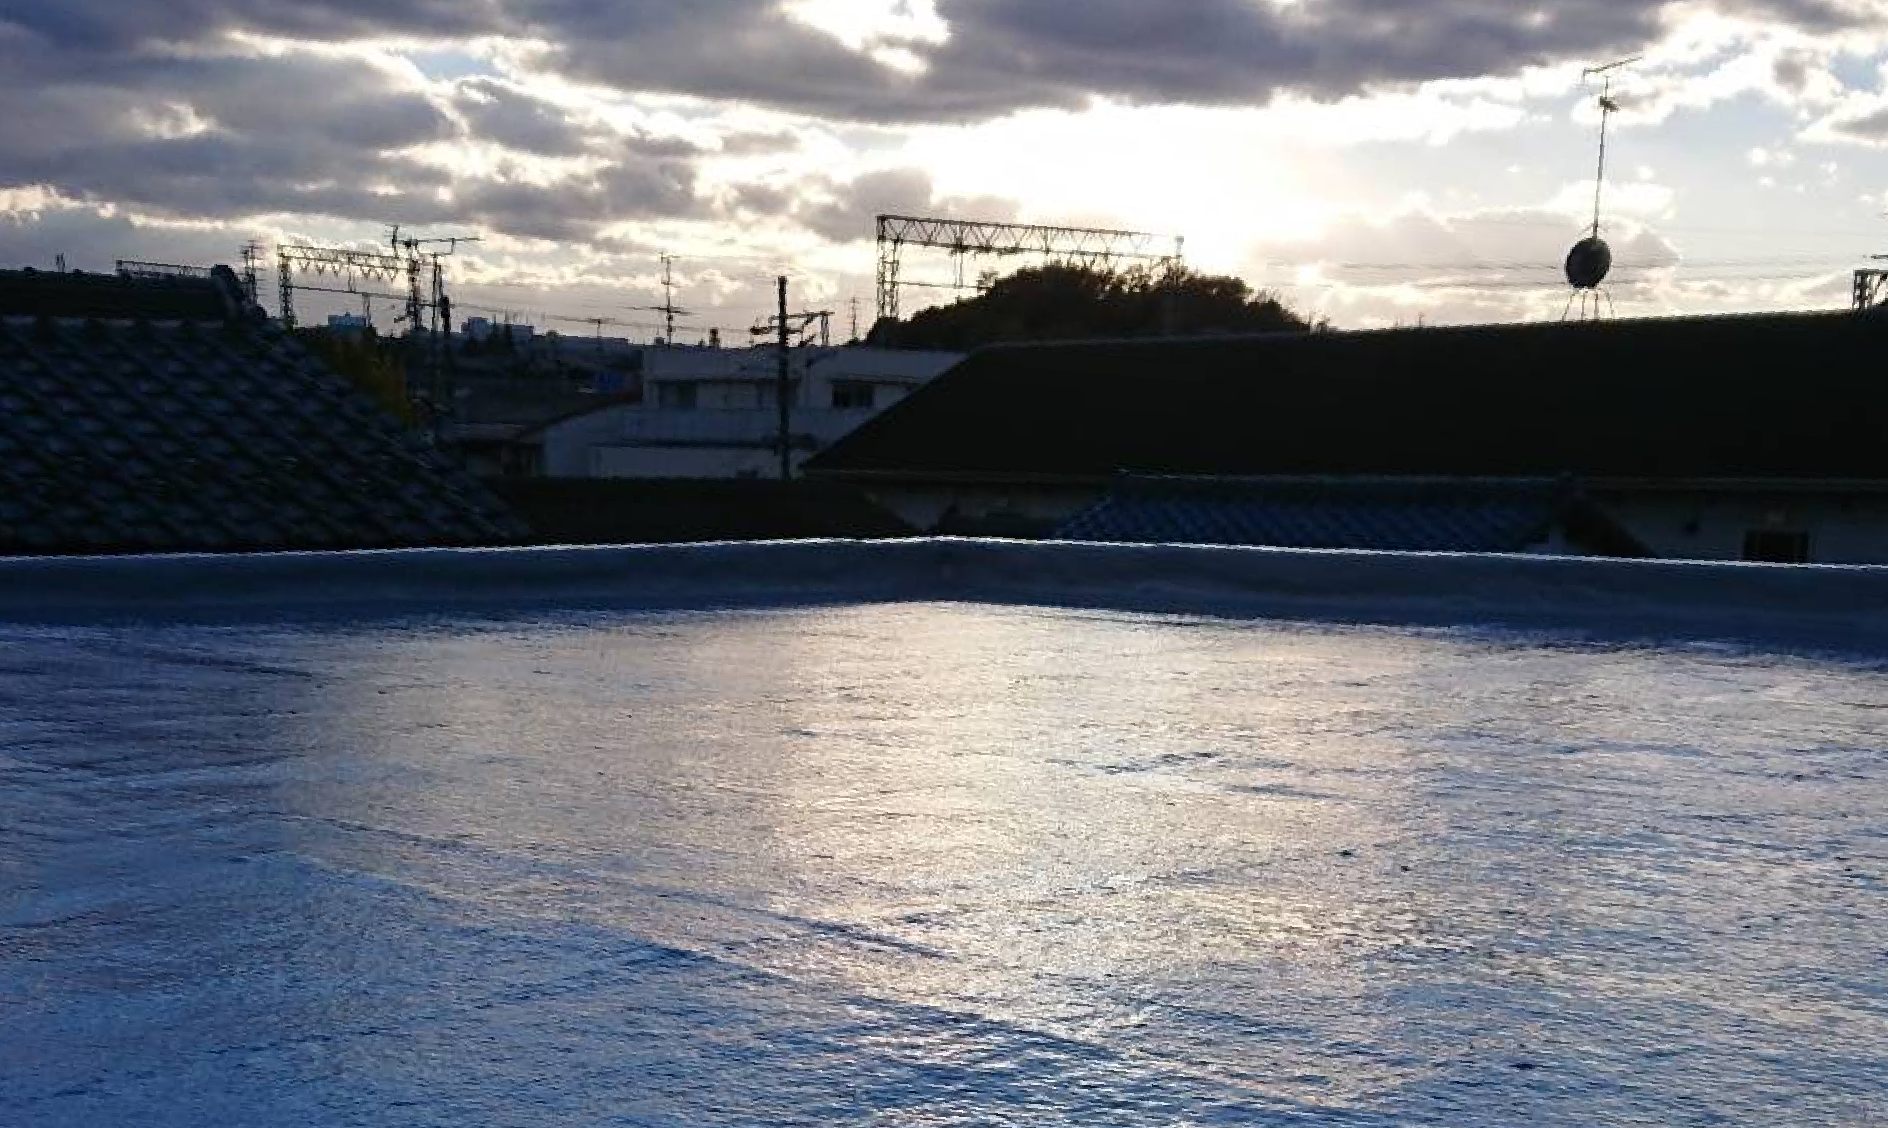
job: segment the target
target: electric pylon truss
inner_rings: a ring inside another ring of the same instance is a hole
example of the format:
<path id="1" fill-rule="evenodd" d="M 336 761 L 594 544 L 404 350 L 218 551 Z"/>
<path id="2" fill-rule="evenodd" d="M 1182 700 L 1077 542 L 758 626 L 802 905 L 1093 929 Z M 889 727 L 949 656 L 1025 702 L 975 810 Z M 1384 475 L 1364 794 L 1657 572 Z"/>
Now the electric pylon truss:
<path id="1" fill-rule="evenodd" d="M 1853 306 L 1856 311 L 1866 310 L 1888 303 L 1888 270 L 1877 268 L 1865 268 L 1854 271 L 1853 292 Z"/>
<path id="2" fill-rule="evenodd" d="M 294 296 L 297 291 L 349 295 L 369 304 L 374 298 L 391 302 L 404 310 L 396 320 L 407 325 L 408 395 L 420 417 L 431 421 L 437 438 L 453 405 L 452 355 L 449 345 L 453 307 L 446 291 L 442 259 L 466 239 L 401 239 L 395 227 L 390 252 L 284 244 L 277 247 L 280 294 L 280 323 L 289 330 L 296 327 Z M 447 243 L 446 252 L 422 251 L 422 244 Z M 307 282 L 302 275 L 312 275 L 321 282 Z"/>
<path id="3" fill-rule="evenodd" d="M 963 264 L 968 256 L 1009 257 L 1019 255 L 1041 256 L 1044 260 L 1102 268 L 1140 262 L 1177 266 L 1183 262 L 1184 238 L 1141 232 L 1092 228 L 1062 227 L 899 215 L 877 216 L 878 270 L 878 318 L 900 317 L 900 288 L 916 285 L 962 290 L 973 288 L 964 283 Z M 952 255 L 957 269 L 954 284 L 910 282 L 902 280 L 902 254 L 906 246 L 942 249 Z"/>
<path id="4" fill-rule="evenodd" d="M 280 289 L 280 319 L 285 328 L 295 328 L 294 293 L 298 291 L 347 295 L 370 299 L 381 299 L 411 309 L 419 295 L 419 263 L 417 257 L 341 248 L 282 245 L 277 248 Z M 310 283 L 296 280 L 298 273 L 332 280 L 332 284 Z M 375 283 L 396 287 L 405 282 L 406 292 L 373 289 L 363 285 Z M 432 303 L 421 300 L 417 304 L 429 308 Z"/>
<path id="5" fill-rule="evenodd" d="M 131 279 L 151 281 L 177 279 L 206 279 L 212 276 L 212 267 L 128 260 L 116 260 L 116 271 L 120 276 Z"/>

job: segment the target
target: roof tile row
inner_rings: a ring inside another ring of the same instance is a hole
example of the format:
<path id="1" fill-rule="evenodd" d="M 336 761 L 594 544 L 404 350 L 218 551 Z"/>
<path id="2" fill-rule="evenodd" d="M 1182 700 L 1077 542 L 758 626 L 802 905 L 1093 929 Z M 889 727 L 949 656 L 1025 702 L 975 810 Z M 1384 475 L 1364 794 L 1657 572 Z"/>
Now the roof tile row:
<path id="1" fill-rule="evenodd" d="M 452 467 L 279 331 L 251 324 L 127 324 L 0 318 L 0 552 L 243 550 L 507 543 L 526 535 L 518 521 L 470 477 Z"/>

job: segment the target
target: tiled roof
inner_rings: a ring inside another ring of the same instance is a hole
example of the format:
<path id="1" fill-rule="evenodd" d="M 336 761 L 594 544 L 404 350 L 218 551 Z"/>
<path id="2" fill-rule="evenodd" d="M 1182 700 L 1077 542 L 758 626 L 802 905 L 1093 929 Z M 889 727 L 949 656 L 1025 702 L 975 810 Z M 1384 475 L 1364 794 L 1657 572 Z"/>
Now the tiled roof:
<path id="1" fill-rule="evenodd" d="M 1121 543 L 1171 543 L 1397 551 L 1518 552 L 1546 541 L 1575 499 L 1566 487 L 1550 482 L 1433 483 L 1348 481 L 1264 483 L 1208 482 L 1144 479 L 1122 481 L 1108 497 L 1072 518 L 1056 533 L 1059 539 Z"/>
<path id="2" fill-rule="evenodd" d="M 1875 361 L 1888 347 L 1888 316 L 1834 313 L 1498 326 L 1007 346 L 983 350 L 811 460 L 808 473 L 874 479 L 1106 477 L 1113 474 L 1499 477 L 1888 479 L 1888 389 Z"/>
<path id="3" fill-rule="evenodd" d="M 511 514 L 470 477 L 454 469 L 280 331 L 250 322 L 200 324 L 128 323 L 0 317 L 0 553 L 263 550 L 496 544 L 516 541 L 527 533 Z"/>

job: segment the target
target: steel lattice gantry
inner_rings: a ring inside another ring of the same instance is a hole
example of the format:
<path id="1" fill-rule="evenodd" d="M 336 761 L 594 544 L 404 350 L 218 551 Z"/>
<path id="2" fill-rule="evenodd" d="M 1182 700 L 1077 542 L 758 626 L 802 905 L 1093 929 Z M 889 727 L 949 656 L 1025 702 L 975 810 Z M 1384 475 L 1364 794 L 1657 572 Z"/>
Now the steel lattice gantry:
<path id="1" fill-rule="evenodd" d="M 451 316 L 440 255 L 419 252 L 420 240 L 396 241 L 396 253 L 291 245 L 277 246 L 282 326 L 295 329 L 294 295 L 296 291 L 349 295 L 366 301 L 377 299 L 405 306 L 400 320 L 406 324 L 409 373 L 427 372 L 425 387 L 409 381 L 408 397 L 437 427 L 451 408 L 449 335 Z M 335 278 L 334 286 L 306 284 L 295 279 L 298 272 Z M 391 286 L 386 291 L 363 288 L 361 281 Z M 404 282 L 404 293 L 394 289 Z"/>
<path id="2" fill-rule="evenodd" d="M 944 249 L 961 260 L 966 255 L 1012 256 L 1022 254 L 1042 255 L 1047 259 L 1098 267 L 1136 261 L 1178 265 L 1183 260 L 1184 238 L 1124 230 L 1047 226 L 892 215 L 877 216 L 878 270 L 878 318 L 899 317 L 901 278 L 903 247 L 910 246 Z M 960 276 L 955 288 L 964 289 Z"/>
<path id="3" fill-rule="evenodd" d="M 1857 312 L 1867 310 L 1883 304 L 1888 297 L 1888 270 L 1876 268 L 1865 268 L 1854 271 L 1853 292 L 1853 307 Z"/>
<path id="4" fill-rule="evenodd" d="M 280 280 L 280 319 L 286 329 L 297 326 L 292 297 L 295 291 L 339 294 L 380 299 L 408 305 L 410 314 L 419 294 L 417 259 L 407 256 L 340 248 L 282 245 L 277 248 Z M 293 278 L 297 271 L 338 278 L 344 285 L 332 287 L 297 283 Z M 395 284 L 407 282 L 407 293 L 365 290 L 356 285 L 356 278 Z"/>

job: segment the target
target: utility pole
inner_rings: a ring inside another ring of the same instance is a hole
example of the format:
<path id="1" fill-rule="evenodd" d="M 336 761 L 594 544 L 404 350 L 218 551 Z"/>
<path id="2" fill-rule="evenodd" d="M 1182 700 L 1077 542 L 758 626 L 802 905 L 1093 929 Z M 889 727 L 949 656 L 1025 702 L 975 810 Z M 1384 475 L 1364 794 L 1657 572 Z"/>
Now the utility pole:
<path id="1" fill-rule="evenodd" d="M 666 253 L 661 256 L 663 266 L 663 283 L 665 295 L 664 308 L 666 333 L 665 340 L 670 346 L 674 346 L 675 320 L 678 311 L 673 300 L 674 279 L 672 269 L 675 259 Z"/>
<path id="2" fill-rule="evenodd" d="M 860 340 L 859 321 L 860 299 L 856 295 L 850 299 L 850 341 L 855 343 Z"/>
<path id="3" fill-rule="evenodd" d="M 405 246 L 405 265 L 408 281 L 408 295 L 404 320 L 407 326 L 407 350 L 410 375 L 417 376 L 425 362 L 427 345 L 423 337 L 424 329 L 422 320 L 426 305 L 422 292 L 422 261 L 417 249 L 417 240 L 407 239 Z M 435 367 L 429 374 L 426 398 L 429 421 L 433 423 L 437 438 L 439 407 L 437 399 L 438 375 Z M 392 239 L 396 255 L 400 253 L 402 246 L 396 225 Z"/>
<path id="4" fill-rule="evenodd" d="M 263 248 L 259 241 L 251 240 L 240 249 L 244 268 L 240 281 L 247 297 L 252 306 L 260 304 L 260 266 Z"/>
<path id="5" fill-rule="evenodd" d="M 279 321 L 285 330 L 294 330 L 297 326 L 293 302 L 295 288 L 290 257 L 284 253 L 279 258 Z"/>
<path id="6" fill-rule="evenodd" d="M 778 418 L 779 423 L 778 436 L 781 481 L 791 480 L 790 415 L 789 401 L 791 388 L 788 307 L 788 278 L 781 275 L 778 279 L 778 361 L 777 384 Z"/>
<path id="7" fill-rule="evenodd" d="M 441 254 L 433 253 L 431 257 L 432 341 L 436 412 L 435 416 L 436 436 L 443 437 L 442 420 L 456 408 L 456 374 L 453 353 L 451 348 L 452 306 L 446 290 Z"/>

